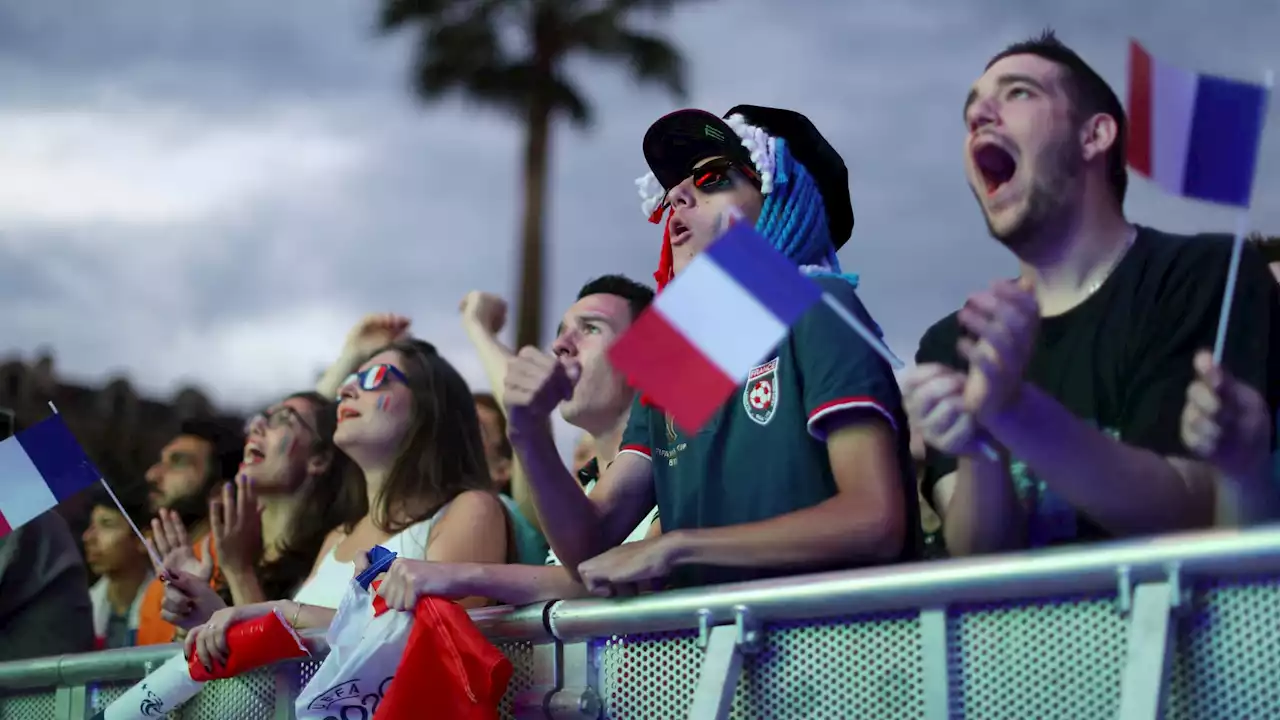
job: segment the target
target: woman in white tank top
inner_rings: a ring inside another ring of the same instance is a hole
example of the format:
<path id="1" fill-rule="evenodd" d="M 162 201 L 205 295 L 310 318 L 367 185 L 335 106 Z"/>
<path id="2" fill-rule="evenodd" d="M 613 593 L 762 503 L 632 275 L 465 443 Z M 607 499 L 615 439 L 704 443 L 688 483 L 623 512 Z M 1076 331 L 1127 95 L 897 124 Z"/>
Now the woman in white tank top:
<path id="1" fill-rule="evenodd" d="M 352 460 L 356 470 L 346 482 L 362 483 L 368 505 L 363 517 L 349 526 L 335 529 L 326 540 L 313 571 L 293 599 L 226 608 L 215 613 L 208 622 L 192 630 L 187 639 L 188 654 L 195 650 L 206 664 L 213 658 L 225 661 L 225 633 L 227 625 L 278 610 L 296 629 L 327 627 L 354 574 L 353 559 L 379 544 L 406 558 L 443 562 L 503 563 L 514 559 L 504 507 L 491 489 L 476 412 L 469 388 L 457 371 L 425 341 L 401 339 L 371 354 L 340 386 L 334 444 Z M 488 604 L 483 598 L 468 598 L 461 603 L 472 607 Z"/>

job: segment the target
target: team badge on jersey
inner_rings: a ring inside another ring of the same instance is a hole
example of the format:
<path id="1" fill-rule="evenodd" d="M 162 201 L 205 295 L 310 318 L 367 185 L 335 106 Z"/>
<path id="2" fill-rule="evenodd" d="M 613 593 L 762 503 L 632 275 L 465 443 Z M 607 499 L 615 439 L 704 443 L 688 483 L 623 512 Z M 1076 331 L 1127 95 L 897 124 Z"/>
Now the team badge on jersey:
<path id="1" fill-rule="evenodd" d="M 778 357 L 752 369 L 749 374 L 743 392 L 743 406 L 749 418 L 760 425 L 767 425 L 774 417 L 778 401 L 778 384 L 777 379 Z"/>

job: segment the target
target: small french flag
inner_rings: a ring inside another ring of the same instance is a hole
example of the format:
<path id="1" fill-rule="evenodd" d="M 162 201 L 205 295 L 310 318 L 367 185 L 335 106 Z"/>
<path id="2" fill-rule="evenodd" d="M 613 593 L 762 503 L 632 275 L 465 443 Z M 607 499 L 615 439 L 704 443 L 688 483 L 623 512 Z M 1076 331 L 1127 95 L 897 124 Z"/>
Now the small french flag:
<path id="1" fill-rule="evenodd" d="M 0 443 L 0 538 L 100 480 L 101 476 L 57 413 Z"/>
<path id="2" fill-rule="evenodd" d="M 1185 71 L 1154 58 L 1137 41 L 1130 41 L 1130 59 L 1128 164 L 1172 194 L 1245 208 L 1249 204 L 1269 94 L 1269 87 Z"/>
<path id="3" fill-rule="evenodd" d="M 694 432 L 705 424 L 760 361 L 785 338 L 791 326 L 811 307 L 822 300 L 822 290 L 746 223 L 736 223 L 696 259 L 659 294 L 650 308 L 610 347 L 609 356 L 613 366 L 628 376 L 633 387 L 651 397 L 685 432 Z"/>

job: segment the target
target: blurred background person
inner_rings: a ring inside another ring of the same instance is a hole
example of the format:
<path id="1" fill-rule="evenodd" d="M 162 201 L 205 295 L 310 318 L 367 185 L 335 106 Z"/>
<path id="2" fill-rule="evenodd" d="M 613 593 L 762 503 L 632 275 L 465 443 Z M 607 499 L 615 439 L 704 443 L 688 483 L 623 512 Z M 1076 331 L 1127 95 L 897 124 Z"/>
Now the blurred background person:
<path id="1" fill-rule="evenodd" d="M 309 574 L 330 531 L 354 523 L 365 511 L 368 504 L 358 484 L 343 480 L 350 471 L 350 460 L 333 445 L 337 404 L 314 392 L 294 393 L 249 419 L 240 471 L 235 484 L 225 484 L 209 505 L 211 535 L 233 604 L 242 605 L 293 597 Z M 227 605 L 195 579 L 180 578 L 167 587 L 162 615 L 166 621 L 187 629 L 207 621 L 213 612 Z"/>
<path id="2" fill-rule="evenodd" d="M 215 489 L 235 478 L 244 450 L 244 437 L 239 431 L 214 421 L 194 420 L 184 422 L 178 434 L 162 448 L 159 459 L 147 472 L 145 477 L 149 490 L 149 507 L 156 515 L 152 522 L 152 540 L 166 567 L 200 576 L 204 582 L 222 586 L 208 522 L 209 503 Z M 140 615 L 136 641 L 138 645 L 164 644 L 176 641 L 178 629 L 161 617 L 165 590 L 163 582 L 157 578 L 147 585 Z"/>
<path id="3" fill-rule="evenodd" d="M 130 519 L 140 528 L 146 526 L 147 506 L 142 489 L 123 486 L 114 489 L 129 515 L 123 515 L 104 488 L 95 488 L 90 494 L 89 526 L 82 535 L 86 562 L 91 572 L 99 577 L 89 590 L 93 611 L 93 624 L 96 649 L 130 647 L 135 644 L 142 603 L 146 588 L 153 578 L 152 564 L 145 545 L 131 529 Z"/>
<path id="4" fill-rule="evenodd" d="M 55 510 L 49 510 L 0 539 L 0 662 L 91 651 L 94 647 L 93 615 L 86 569 L 75 539 L 66 522 Z"/>

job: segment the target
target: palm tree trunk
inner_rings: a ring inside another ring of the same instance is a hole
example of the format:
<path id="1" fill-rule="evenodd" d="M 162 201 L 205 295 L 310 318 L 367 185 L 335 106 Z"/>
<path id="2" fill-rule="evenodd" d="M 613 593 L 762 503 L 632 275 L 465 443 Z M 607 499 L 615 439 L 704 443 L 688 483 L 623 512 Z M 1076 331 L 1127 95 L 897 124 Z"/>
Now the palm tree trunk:
<path id="1" fill-rule="evenodd" d="M 520 264 L 519 304 L 516 337 L 517 348 L 528 346 L 542 347 L 541 324 L 543 311 L 544 257 L 543 234 L 550 137 L 550 106 L 543 95 L 535 90 L 530 103 L 524 160 L 524 206 L 523 211 Z"/>

